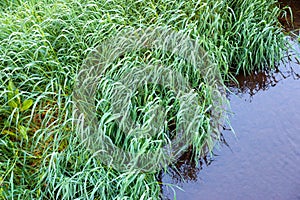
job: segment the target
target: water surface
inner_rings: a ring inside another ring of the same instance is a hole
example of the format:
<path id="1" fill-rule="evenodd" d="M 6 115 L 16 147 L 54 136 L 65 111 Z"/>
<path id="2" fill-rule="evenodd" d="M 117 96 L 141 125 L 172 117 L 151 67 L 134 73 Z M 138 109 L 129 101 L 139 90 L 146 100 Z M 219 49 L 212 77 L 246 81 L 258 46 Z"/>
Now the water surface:
<path id="1" fill-rule="evenodd" d="M 245 77 L 241 76 L 237 77 L 240 85 L 240 87 L 233 85 L 231 87 L 233 94 L 229 96 L 233 113 L 231 120 L 231 124 L 235 131 L 236 137 L 229 131 L 224 131 L 223 134 L 229 147 L 224 145 L 214 151 L 218 155 L 213 156 L 213 161 L 203 161 L 201 166 L 195 166 L 195 164 L 187 162 L 189 155 L 185 155 L 181 161 L 177 164 L 178 171 L 174 170 L 169 174 L 164 174 L 162 178 L 164 183 L 170 183 L 180 187 L 184 190 L 184 192 L 176 188 L 177 199 L 192 200 L 202 199 L 223 200 L 230 200 L 241 199 L 245 200 L 262 199 L 273 199 L 292 200 L 300 199 L 300 79 L 300 66 L 295 58 L 291 57 L 292 61 L 286 58 L 286 62 L 281 64 L 278 69 L 271 73 L 260 73 Z M 163 187 L 164 195 L 170 199 L 174 198 L 173 191 L 168 187 Z M 297 42 L 294 46 L 300 54 L 300 48 Z"/>
<path id="2" fill-rule="evenodd" d="M 286 58 L 277 69 L 270 73 L 263 72 L 250 75 L 246 77 L 238 76 L 239 87 L 235 84 L 229 85 L 232 93 L 229 97 L 233 114 L 230 120 L 235 132 L 235 137 L 230 130 L 224 130 L 223 134 L 225 139 L 224 144 L 215 149 L 213 159 L 203 159 L 199 167 L 189 161 L 191 155 L 188 151 L 176 165 L 176 169 L 171 169 L 169 174 L 161 174 L 161 178 L 164 183 L 170 183 L 174 187 L 163 186 L 162 188 L 165 199 L 174 199 L 173 190 L 176 190 L 176 199 L 193 200 L 267 200 L 271 199 L 278 200 L 300 200 L 300 69 L 299 56 L 292 55 Z M 289 5 L 293 7 L 294 25 L 283 23 L 287 30 L 299 34 L 300 24 L 300 0 L 282 0 L 282 6 Z M 296 50 L 290 54 L 300 53 L 300 44 L 294 41 L 293 46 Z M 181 187 L 184 191 L 177 188 Z"/>

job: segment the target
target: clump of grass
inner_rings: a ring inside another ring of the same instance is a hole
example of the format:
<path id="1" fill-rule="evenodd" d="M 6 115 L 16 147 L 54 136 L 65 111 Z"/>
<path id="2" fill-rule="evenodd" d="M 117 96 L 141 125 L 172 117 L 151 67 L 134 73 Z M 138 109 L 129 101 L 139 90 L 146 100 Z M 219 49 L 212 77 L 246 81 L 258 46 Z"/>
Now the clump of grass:
<path id="1" fill-rule="evenodd" d="M 120 172 L 102 163 L 93 152 L 88 151 L 78 137 L 73 125 L 72 106 L 72 93 L 76 77 L 84 60 L 94 48 L 107 39 L 112 37 L 121 29 L 126 27 L 143 28 L 153 25 L 169 27 L 176 31 L 182 31 L 196 40 L 207 53 L 210 61 L 219 68 L 223 77 L 228 77 L 231 73 L 246 73 L 271 67 L 279 59 L 285 47 L 285 41 L 277 18 L 282 12 L 276 6 L 276 1 L 256 0 L 172 1 L 153 1 L 117 0 L 105 1 L 61 0 L 55 1 L 37 0 L 0 1 L 0 131 L 0 197 L 8 199 L 157 199 L 160 195 L 160 186 L 154 174 L 143 174 L 135 170 Z M 210 152 L 219 138 L 219 130 L 213 131 L 210 122 L 214 120 L 213 115 L 208 109 L 213 103 L 213 97 L 207 86 L 192 68 L 185 63 L 181 69 L 181 63 L 176 59 L 150 53 L 150 59 L 159 59 L 178 71 L 185 76 L 201 98 L 199 116 L 199 131 L 194 136 L 192 147 L 196 160 L 203 152 L 203 146 Z M 131 116 L 141 123 L 145 123 L 140 111 L 147 112 L 149 101 L 157 97 L 166 107 L 170 107 L 167 121 L 172 124 L 180 106 L 172 96 L 172 91 L 146 85 L 138 89 L 141 95 L 132 99 L 133 110 Z M 149 52 L 135 52 L 120 60 L 114 64 L 126 67 L 135 66 L 136 55 L 148 57 Z M 105 89 L 99 83 L 99 93 L 96 100 L 98 107 L 97 113 L 100 118 L 109 111 L 101 104 Z M 113 139 L 118 132 L 118 128 L 111 124 L 111 131 L 107 133 Z M 130 141 L 116 139 L 115 142 L 130 148 Z M 158 135 L 156 140 L 163 140 L 173 135 Z"/>

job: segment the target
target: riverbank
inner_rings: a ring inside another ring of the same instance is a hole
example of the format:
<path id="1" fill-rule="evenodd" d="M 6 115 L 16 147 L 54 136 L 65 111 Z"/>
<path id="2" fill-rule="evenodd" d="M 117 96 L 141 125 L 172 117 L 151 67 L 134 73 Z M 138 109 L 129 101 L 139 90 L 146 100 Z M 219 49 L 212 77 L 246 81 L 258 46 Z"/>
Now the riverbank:
<path id="1" fill-rule="evenodd" d="M 239 1 L 232 0 L 198 1 L 95 1 L 51 1 L 26 0 L 22 1 L 1 1 L 0 6 L 0 105 L 0 189 L 0 196 L 5 199 L 155 199 L 161 198 L 161 183 L 157 181 L 157 173 L 143 173 L 139 169 L 128 167 L 128 170 L 120 171 L 100 159 L 97 153 L 103 149 L 88 149 L 79 132 L 87 126 L 79 126 L 78 119 L 74 113 L 74 89 L 77 80 L 86 59 L 99 45 L 125 30 L 162 26 L 174 31 L 185 34 L 201 46 L 201 52 L 205 52 L 209 63 L 218 69 L 216 76 L 228 81 L 233 75 L 268 69 L 279 60 L 286 47 L 286 42 L 278 19 L 284 12 L 276 6 L 276 1 L 253 0 Z M 196 105 L 198 109 L 193 109 L 193 122 L 198 129 L 194 132 L 190 146 L 194 155 L 193 159 L 197 164 L 199 156 L 211 151 L 215 145 L 222 139 L 220 130 L 214 126 L 215 103 L 219 100 L 213 98 L 217 91 L 198 66 L 183 62 L 179 56 L 159 51 L 146 51 L 142 50 L 123 54 L 111 63 L 101 78 L 95 92 L 95 114 L 105 135 L 115 146 L 134 155 L 143 155 L 147 152 L 158 152 L 162 144 L 170 144 L 175 134 L 180 135 L 176 126 L 181 124 L 183 115 L 180 109 L 186 110 L 175 90 L 163 88 L 156 82 L 137 88 L 139 95 L 132 93 L 128 110 L 121 108 L 134 123 L 143 128 L 140 135 L 119 128 L 120 117 L 114 113 L 114 103 L 123 98 L 112 100 L 113 88 L 121 85 L 121 78 L 140 70 L 150 60 L 154 64 L 163 64 L 184 78 L 191 87 L 189 98 L 197 97 Z M 158 105 L 163 105 L 168 112 L 162 127 L 152 135 L 144 134 L 153 121 Z M 224 82 L 217 79 L 218 87 Z M 82 116 L 89 118 L 88 114 Z"/>
<path id="2" fill-rule="evenodd" d="M 163 182 L 172 184 L 176 192 L 177 199 L 197 199 L 202 196 L 205 199 L 225 200 L 242 199 L 299 199 L 299 167 L 300 161 L 299 156 L 300 142 L 298 121 L 300 116 L 297 112 L 297 107 L 299 107 L 300 85 L 300 67 L 299 63 L 294 56 L 293 49 L 289 52 L 292 56 L 281 63 L 278 69 L 268 73 L 264 72 L 250 75 L 237 77 L 239 85 L 234 84 L 230 86 L 232 93 L 229 97 L 233 114 L 230 120 L 231 125 L 234 129 L 236 136 L 233 136 L 230 130 L 222 131 L 226 142 L 214 150 L 215 155 L 200 165 L 191 164 L 186 160 L 182 159 L 178 165 L 177 171 L 173 170 L 171 174 L 165 174 L 161 177 Z M 168 187 L 162 188 L 167 199 L 174 199 L 173 191 Z M 294 39 L 294 47 L 300 54 L 300 47 Z M 181 187 L 182 190 L 177 189 L 176 186 Z"/>
<path id="3" fill-rule="evenodd" d="M 231 124 L 235 131 L 236 137 L 233 137 L 230 130 L 223 130 L 224 144 L 214 150 L 215 156 L 206 158 L 199 166 L 189 162 L 189 156 L 183 157 L 176 165 L 176 170 L 169 169 L 171 173 L 162 174 L 160 178 L 166 183 L 171 184 L 175 190 L 177 199 L 213 199 L 217 200 L 236 199 L 299 199 L 299 173 L 298 167 L 300 163 L 299 154 L 300 142 L 298 122 L 300 119 L 296 109 L 299 105 L 299 95 L 300 65 L 299 61 L 300 49 L 297 39 L 300 26 L 299 8 L 300 4 L 295 1 L 283 1 L 282 7 L 290 5 L 293 11 L 293 25 L 288 14 L 290 25 L 283 21 L 285 28 L 294 39 L 287 39 L 291 44 L 292 48 L 277 68 L 268 72 L 253 73 L 247 76 L 242 75 L 236 76 L 238 84 L 234 83 L 228 85 L 232 93 L 229 97 L 233 114 L 230 120 Z M 162 187 L 166 199 L 174 199 L 173 190 L 168 187 Z M 182 187 L 181 191 L 176 187 Z"/>

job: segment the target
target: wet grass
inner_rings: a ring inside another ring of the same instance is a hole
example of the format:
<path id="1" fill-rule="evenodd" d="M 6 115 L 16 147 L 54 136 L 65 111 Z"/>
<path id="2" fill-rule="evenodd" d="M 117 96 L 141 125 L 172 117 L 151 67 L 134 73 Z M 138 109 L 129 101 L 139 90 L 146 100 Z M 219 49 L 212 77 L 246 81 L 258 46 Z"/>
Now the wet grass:
<path id="1" fill-rule="evenodd" d="M 182 31 L 198 42 L 208 54 L 211 64 L 218 66 L 225 81 L 232 74 L 263 70 L 272 67 L 280 58 L 285 46 L 284 36 L 277 18 L 285 13 L 276 8 L 276 0 L 242 0 L 186 1 L 179 0 L 153 1 L 118 0 L 104 1 L 63 0 L 56 1 L 36 0 L 24 1 L 20 0 L 12 1 L 3 0 L 0 4 L 0 141 L 0 198 L 7 199 L 158 199 L 160 195 L 160 183 L 156 179 L 156 173 L 141 173 L 137 170 L 130 170 L 126 172 L 120 172 L 102 163 L 92 152 L 88 151 L 79 138 L 73 125 L 72 104 L 72 94 L 75 80 L 83 61 L 93 48 L 125 27 L 144 28 L 152 25 L 164 25 L 176 31 Z M 193 137 L 192 148 L 196 161 L 202 153 L 210 152 L 220 138 L 219 130 L 214 130 L 210 122 L 214 120 L 209 109 L 213 103 L 211 92 L 198 76 L 198 71 L 185 63 L 181 69 L 182 63 L 175 58 L 163 57 L 158 53 L 141 52 L 140 58 L 144 56 L 161 60 L 186 76 L 200 98 L 196 113 L 199 129 Z M 161 102 L 168 108 L 168 123 L 172 124 L 180 106 L 172 96 L 172 91 L 168 92 L 158 87 L 146 86 L 139 89 L 141 95 L 131 101 L 134 107 L 132 117 L 141 123 L 147 123 L 139 111 L 150 112 L 148 106 Z M 100 120 L 110 110 L 102 104 L 106 96 L 104 92 L 98 94 L 98 116 Z M 131 54 L 117 61 L 116 65 L 132 67 L 136 64 L 136 54 Z M 130 148 L 131 142 L 119 134 L 115 142 Z M 112 138 L 119 132 L 112 123 L 108 133 Z M 165 141 L 171 138 L 171 135 L 159 136 L 154 141 Z M 106 91 L 104 86 L 100 84 L 100 91 Z"/>

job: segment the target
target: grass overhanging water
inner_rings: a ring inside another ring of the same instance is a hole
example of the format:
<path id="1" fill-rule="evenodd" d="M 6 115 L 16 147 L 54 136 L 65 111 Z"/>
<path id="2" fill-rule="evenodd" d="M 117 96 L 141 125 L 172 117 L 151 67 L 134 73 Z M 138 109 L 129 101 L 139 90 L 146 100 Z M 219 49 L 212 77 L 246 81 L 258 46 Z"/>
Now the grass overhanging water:
<path id="1" fill-rule="evenodd" d="M 72 94 L 76 78 L 84 60 L 94 48 L 126 27 L 137 28 L 146 28 L 153 25 L 166 26 L 176 31 L 182 31 L 195 40 L 206 52 L 210 62 L 218 67 L 225 82 L 236 74 L 270 69 L 281 57 L 282 52 L 286 50 L 286 44 L 278 18 L 284 16 L 284 11 L 277 8 L 277 0 L 213 0 L 186 1 L 180 0 L 155 1 L 115 0 L 108 1 L 58 0 L 33 0 L 27 1 L 23 0 L 9 1 L 5 0 L 0 2 L 0 131 L 0 198 L 8 199 L 158 199 L 161 195 L 160 186 L 155 173 L 141 173 L 137 170 L 121 172 L 103 164 L 91 151 L 87 151 L 85 146 L 78 137 L 73 123 L 72 106 Z M 197 71 L 192 67 L 175 56 L 149 51 L 141 51 L 128 54 L 112 63 L 115 67 L 110 73 L 113 78 L 99 83 L 96 102 L 98 119 L 102 119 L 110 111 L 110 104 L 107 100 L 110 93 L 106 83 L 118 82 L 118 70 L 137 67 L 147 59 L 154 63 L 159 61 L 184 75 L 201 100 L 198 104 L 199 109 L 196 113 L 199 127 L 193 138 L 192 148 L 196 161 L 203 153 L 210 152 L 220 139 L 220 130 L 212 130 L 213 113 L 209 109 L 213 103 L 211 92 Z M 133 108 L 129 115 L 136 121 L 145 125 L 149 119 L 143 116 L 159 103 L 168 109 L 166 130 L 169 130 L 176 121 L 180 104 L 173 91 L 151 84 L 139 88 L 139 95 L 134 96 L 131 102 Z M 155 138 L 135 140 L 120 131 L 115 123 L 108 121 L 107 133 L 115 143 L 125 149 L 145 147 L 154 141 L 163 142 L 171 138 L 170 134 L 157 134 Z"/>

